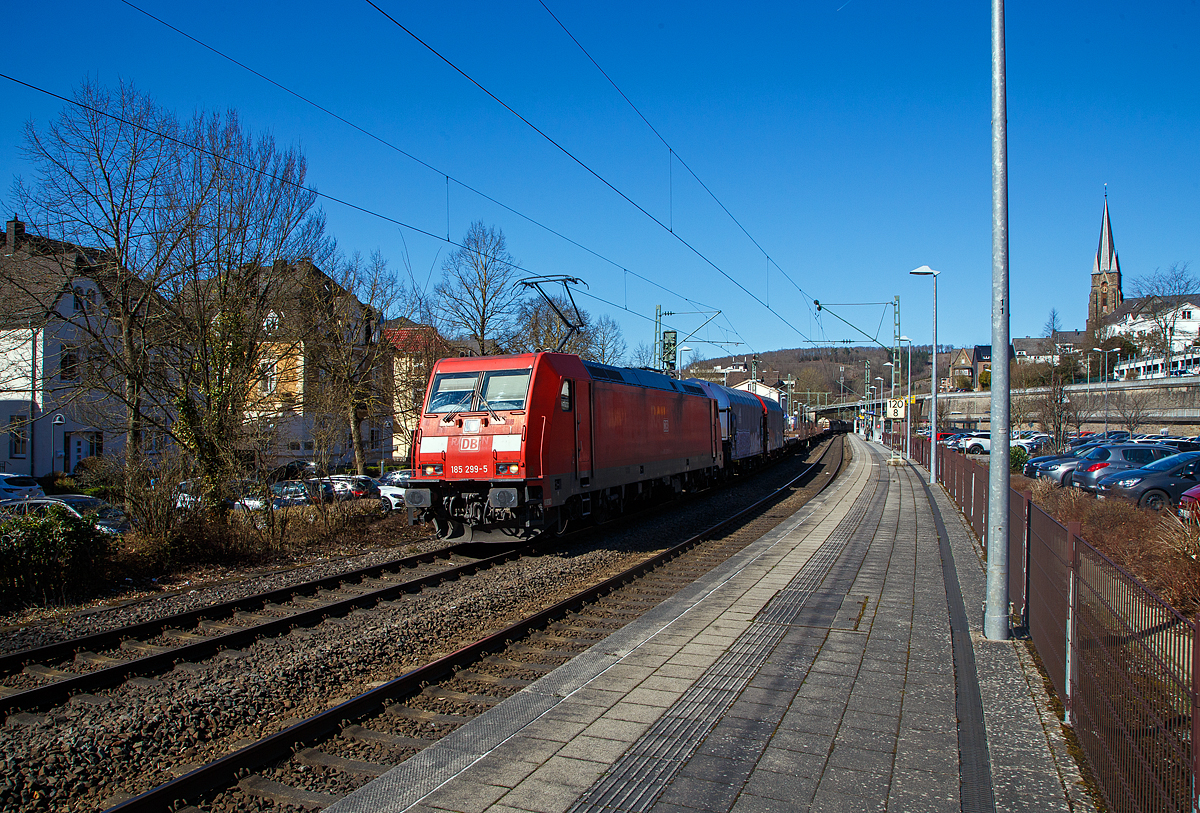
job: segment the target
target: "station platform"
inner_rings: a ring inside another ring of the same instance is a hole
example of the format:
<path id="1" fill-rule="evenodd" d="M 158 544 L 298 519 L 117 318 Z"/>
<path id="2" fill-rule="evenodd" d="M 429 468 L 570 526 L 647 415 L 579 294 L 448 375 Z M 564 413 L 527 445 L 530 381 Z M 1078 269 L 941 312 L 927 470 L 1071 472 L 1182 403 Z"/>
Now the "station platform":
<path id="1" fill-rule="evenodd" d="M 984 574 L 977 543 L 942 489 L 928 487 L 924 469 L 887 464 L 886 451 L 849 434 L 852 459 L 843 475 L 805 507 L 708 575 L 566 664 L 332 806 L 329 813 L 392 813 L 419 811 L 563 813 L 729 811 L 1076 811 L 1093 809 L 1023 642 L 987 642 L 981 635 Z"/>

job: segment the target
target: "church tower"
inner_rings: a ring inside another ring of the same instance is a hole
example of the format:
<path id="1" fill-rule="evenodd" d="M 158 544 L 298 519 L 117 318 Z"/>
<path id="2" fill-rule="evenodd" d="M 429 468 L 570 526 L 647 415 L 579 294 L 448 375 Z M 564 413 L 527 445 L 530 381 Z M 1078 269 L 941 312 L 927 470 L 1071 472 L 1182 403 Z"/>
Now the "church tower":
<path id="1" fill-rule="evenodd" d="M 1091 279 L 1091 288 L 1088 311 L 1087 328 L 1093 330 L 1099 327 L 1103 317 L 1113 313 L 1123 302 L 1119 261 L 1112 234 L 1106 192 L 1098 251 L 1095 258 Z"/>

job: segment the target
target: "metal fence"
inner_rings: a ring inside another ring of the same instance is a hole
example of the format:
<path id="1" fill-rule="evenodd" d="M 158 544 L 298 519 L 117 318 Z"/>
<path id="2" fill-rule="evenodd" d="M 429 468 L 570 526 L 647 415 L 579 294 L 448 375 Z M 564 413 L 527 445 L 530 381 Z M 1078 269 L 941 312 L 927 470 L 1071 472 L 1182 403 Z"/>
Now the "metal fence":
<path id="1" fill-rule="evenodd" d="M 1082 538 L 1076 524 L 1066 527 L 1032 503 L 1030 496 L 1013 490 L 1010 495 L 1009 590 L 1014 616 L 1027 630 L 1062 702 L 1109 809 L 1122 813 L 1200 811 L 1200 795 L 1196 788 L 1200 750 L 1191 746 L 1200 734 L 1200 723 L 1192 713 L 1197 701 L 1196 625 Z M 945 447 L 938 448 L 938 479 L 982 540 L 986 538 L 987 468 Z M 926 438 L 912 438 L 912 458 L 929 468 L 930 443 Z"/>

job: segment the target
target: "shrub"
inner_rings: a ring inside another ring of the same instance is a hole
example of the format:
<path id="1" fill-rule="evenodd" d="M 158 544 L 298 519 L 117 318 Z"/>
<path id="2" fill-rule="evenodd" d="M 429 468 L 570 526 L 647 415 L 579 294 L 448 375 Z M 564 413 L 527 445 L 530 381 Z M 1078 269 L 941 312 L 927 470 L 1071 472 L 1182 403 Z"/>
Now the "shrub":
<path id="1" fill-rule="evenodd" d="M 52 507 L 43 514 L 8 518 L 0 522 L 0 592 L 5 604 L 16 605 L 37 600 L 60 601 L 83 592 L 97 581 L 114 550 L 113 538 L 63 508 Z"/>
<path id="2" fill-rule="evenodd" d="M 1019 446 L 1015 446 L 1010 449 L 1010 471 L 1014 473 L 1020 473 L 1030 457 L 1024 448 Z"/>

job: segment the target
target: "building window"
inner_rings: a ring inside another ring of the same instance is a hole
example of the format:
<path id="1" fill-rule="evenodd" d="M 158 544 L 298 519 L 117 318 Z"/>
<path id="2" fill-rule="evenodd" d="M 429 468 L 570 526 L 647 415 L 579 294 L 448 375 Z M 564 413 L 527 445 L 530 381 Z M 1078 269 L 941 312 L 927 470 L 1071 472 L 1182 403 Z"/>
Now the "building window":
<path id="1" fill-rule="evenodd" d="M 1185 320 L 1191 320 L 1193 317 L 1193 312 L 1190 310 L 1183 310 L 1181 313 L 1181 318 Z"/>
<path id="2" fill-rule="evenodd" d="M 303 445 L 305 451 L 312 451 L 314 448 L 314 441 L 305 441 Z"/>
<path id="3" fill-rule="evenodd" d="M 66 345 L 60 345 L 60 362 L 59 366 L 60 372 L 59 377 L 61 381 L 75 381 L 79 379 L 78 362 L 78 356 L 76 350 Z"/>
<path id="4" fill-rule="evenodd" d="M 11 415 L 10 420 L 10 428 L 9 432 L 10 448 L 9 454 L 10 458 L 25 458 L 28 453 L 28 423 L 26 415 Z"/>
<path id="5" fill-rule="evenodd" d="M 259 388 L 260 394 L 267 395 L 273 393 L 276 387 L 276 376 L 277 374 L 275 361 L 266 361 L 260 362 L 259 369 Z"/>
<path id="6" fill-rule="evenodd" d="M 379 449 L 381 445 L 381 431 L 377 428 L 370 428 L 370 449 L 375 450 Z"/>
<path id="7" fill-rule="evenodd" d="M 288 443 L 289 450 L 294 451 L 298 451 L 302 448 L 300 442 L 296 441 L 293 441 Z"/>

